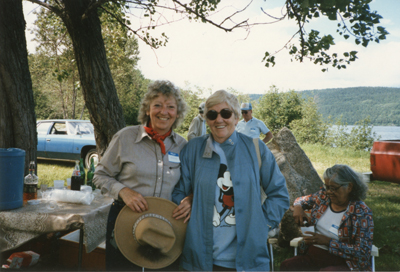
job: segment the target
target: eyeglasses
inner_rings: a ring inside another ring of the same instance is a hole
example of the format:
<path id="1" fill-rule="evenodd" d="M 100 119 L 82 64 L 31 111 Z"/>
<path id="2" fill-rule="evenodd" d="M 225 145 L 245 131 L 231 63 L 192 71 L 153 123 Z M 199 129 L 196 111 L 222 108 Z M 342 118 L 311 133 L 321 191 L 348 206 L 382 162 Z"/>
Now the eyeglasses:
<path id="1" fill-rule="evenodd" d="M 247 111 L 241 111 L 242 114 L 247 114 L 249 112 Z"/>
<path id="2" fill-rule="evenodd" d="M 228 109 L 223 109 L 219 112 L 212 110 L 208 111 L 206 115 L 207 119 L 212 121 L 216 119 L 218 116 L 219 113 L 223 119 L 228 119 L 232 116 L 233 112 L 232 110 Z"/>
<path id="3" fill-rule="evenodd" d="M 339 188 L 343 186 L 344 185 L 341 185 L 337 187 L 328 186 L 324 185 L 324 187 L 326 190 L 327 191 L 332 191 L 330 192 L 335 193 Z"/>

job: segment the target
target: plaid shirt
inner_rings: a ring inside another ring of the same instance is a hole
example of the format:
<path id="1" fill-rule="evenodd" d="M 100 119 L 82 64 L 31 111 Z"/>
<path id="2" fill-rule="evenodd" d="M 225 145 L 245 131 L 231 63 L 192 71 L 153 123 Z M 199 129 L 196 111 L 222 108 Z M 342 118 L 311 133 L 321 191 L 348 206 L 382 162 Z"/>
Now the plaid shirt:
<path id="1" fill-rule="evenodd" d="M 373 241 L 373 235 L 374 225 L 372 216 L 372 212 L 366 204 L 362 201 L 350 201 L 341 221 L 338 231 L 339 240 L 331 239 L 329 246 L 329 253 L 344 258 L 350 270 L 371 271 L 372 269 L 370 260 Z M 305 211 L 311 209 L 311 221 L 313 225 L 317 225 L 318 221 L 330 205 L 330 198 L 327 196 L 325 188 L 315 193 L 307 196 L 300 197 L 295 200 L 294 204 L 300 204 Z M 309 247 L 303 242 L 299 246 L 300 253 L 305 253 Z"/>

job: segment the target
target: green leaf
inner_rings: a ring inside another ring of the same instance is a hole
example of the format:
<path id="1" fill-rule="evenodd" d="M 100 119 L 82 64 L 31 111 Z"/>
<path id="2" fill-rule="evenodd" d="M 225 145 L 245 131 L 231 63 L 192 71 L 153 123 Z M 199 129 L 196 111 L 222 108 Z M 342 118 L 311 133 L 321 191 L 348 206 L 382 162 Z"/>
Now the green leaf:
<path id="1" fill-rule="evenodd" d="M 334 12 L 327 12 L 327 17 L 328 15 L 329 20 L 337 20 L 337 14 L 334 10 Z"/>

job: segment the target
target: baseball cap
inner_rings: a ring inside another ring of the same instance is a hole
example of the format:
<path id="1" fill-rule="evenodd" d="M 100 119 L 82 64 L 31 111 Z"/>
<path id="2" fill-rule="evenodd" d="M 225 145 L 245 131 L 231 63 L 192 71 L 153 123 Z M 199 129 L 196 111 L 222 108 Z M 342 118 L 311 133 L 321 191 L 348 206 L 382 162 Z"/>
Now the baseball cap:
<path id="1" fill-rule="evenodd" d="M 241 110 L 252 110 L 252 106 L 251 103 L 242 103 L 241 106 Z"/>
<path id="2" fill-rule="evenodd" d="M 202 113 L 204 112 L 205 104 L 205 102 L 202 102 L 199 106 L 199 112 Z"/>

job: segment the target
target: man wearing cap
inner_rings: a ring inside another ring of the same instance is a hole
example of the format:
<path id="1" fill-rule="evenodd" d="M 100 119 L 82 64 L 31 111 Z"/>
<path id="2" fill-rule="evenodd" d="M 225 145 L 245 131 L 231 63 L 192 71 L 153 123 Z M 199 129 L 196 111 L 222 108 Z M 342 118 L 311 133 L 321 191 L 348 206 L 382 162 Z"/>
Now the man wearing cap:
<path id="1" fill-rule="evenodd" d="M 244 134 L 250 137 L 255 138 L 259 138 L 260 134 L 264 134 L 266 135 L 264 139 L 263 140 L 264 143 L 268 143 L 273 137 L 272 133 L 270 131 L 264 123 L 260 120 L 252 116 L 252 107 L 251 103 L 242 103 L 241 106 L 241 111 L 243 118 L 241 121 L 239 121 L 236 127 L 236 131 Z"/>
<path id="2" fill-rule="evenodd" d="M 192 121 L 189 127 L 188 135 L 187 136 L 188 140 L 190 140 L 196 137 L 201 136 L 206 134 L 206 126 L 204 116 L 204 110 L 205 104 L 203 101 L 199 106 L 199 113 Z"/>

